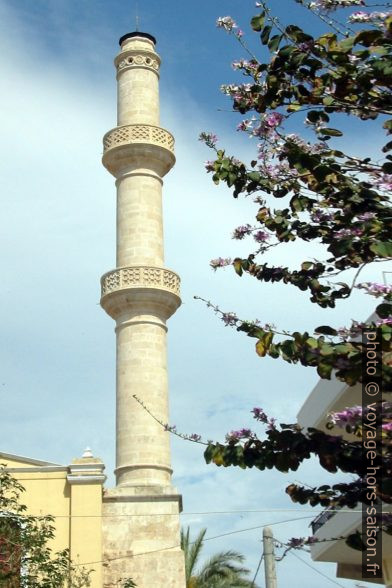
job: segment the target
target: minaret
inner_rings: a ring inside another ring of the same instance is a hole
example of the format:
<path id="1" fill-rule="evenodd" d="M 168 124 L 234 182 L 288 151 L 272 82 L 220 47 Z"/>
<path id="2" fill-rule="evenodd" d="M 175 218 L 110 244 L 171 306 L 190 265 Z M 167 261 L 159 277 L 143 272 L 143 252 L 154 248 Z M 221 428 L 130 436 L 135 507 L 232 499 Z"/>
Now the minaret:
<path id="1" fill-rule="evenodd" d="M 117 353 L 116 366 L 116 488 L 105 493 L 103 522 L 104 550 L 103 559 L 107 561 L 104 586 L 118 586 L 120 579 L 132 577 L 138 588 L 185 588 L 183 553 L 179 546 L 179 513 L 181 509 L 181 498 L 171 484 L 171 467 L 169 433 L 150 416 L 132 396 L 137 396 L 161 422 L 168 423 L 168 398 L 166 340 L 166 321 L 180 305 L 179 276 L 164 266 L 162 203 L 162 178 L 174 165 L 174 137 L 159 125 L 159 78 L 160 58 L 155 49 L 155 38 L 146 33 L 135 32 L 124 35 L 120 40 L 121 51 L 115 60 L 118 85 L 118 126 L 104 135 L 103 165 L 116 178 L 117 198 L 117 268 L 103 275 L 101 282 L 102 292 L 101 305 L 116 322 Z"/>

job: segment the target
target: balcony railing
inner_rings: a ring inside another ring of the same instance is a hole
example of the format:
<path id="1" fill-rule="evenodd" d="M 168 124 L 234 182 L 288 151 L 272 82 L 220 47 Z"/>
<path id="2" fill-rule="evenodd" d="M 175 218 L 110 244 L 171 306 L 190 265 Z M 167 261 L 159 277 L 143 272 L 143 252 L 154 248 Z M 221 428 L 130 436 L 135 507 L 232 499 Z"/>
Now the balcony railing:
<path id="1" fill-rule="evenodd" d="M 312 533 L 313 535 L 329 520 L 336 514 L 336 508 L 332 509 L 333 508 L 327 508 L 316 517 L 311 523 Z"/>

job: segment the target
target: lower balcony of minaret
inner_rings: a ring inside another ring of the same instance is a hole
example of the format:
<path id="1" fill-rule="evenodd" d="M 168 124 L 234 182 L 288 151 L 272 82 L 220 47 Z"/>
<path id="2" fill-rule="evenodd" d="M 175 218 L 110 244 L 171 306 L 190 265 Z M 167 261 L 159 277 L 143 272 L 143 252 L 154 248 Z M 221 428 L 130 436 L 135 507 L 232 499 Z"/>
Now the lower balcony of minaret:
<path id="1" fill-rule="evenodd" d="M 166 130 L 157 126 L 146 124 L 131 124 L 117 127 L 106 133 L 103 139 L 103 145 L 104 151 L 102 159 L 102 163 L 110 173 L 116 177 L 137 170 L 141 171 L 145 169 L 156 173 L 161 178 L 168 173 L 175 163 L 174 146 L 174 137 Z"/>
<path id="2" fill-rule="evenodd" d="M 151 315 L 159 318 L 164 322 L 177 310 L 181 303 L 180 294 L 180 278 L 176 273 L 165 268 L 141 266 L 117 268 L 103 275 L 101 279 L 101 305 L 108 314 L 116 320 L 126 313 L 128 320 L 145 315 Z"/>

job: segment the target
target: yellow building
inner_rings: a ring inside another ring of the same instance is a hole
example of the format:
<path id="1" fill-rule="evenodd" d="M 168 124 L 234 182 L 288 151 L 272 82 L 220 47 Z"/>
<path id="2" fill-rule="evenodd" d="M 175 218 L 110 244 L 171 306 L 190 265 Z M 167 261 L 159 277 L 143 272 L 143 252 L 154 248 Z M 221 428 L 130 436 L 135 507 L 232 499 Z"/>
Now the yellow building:
<path id="1" fill-rule="evenodd" d="M 0 452 L 0 463 L 5 464 L 9 473 L 21 483 L 25 489 L 21 502 L 26 505 L 28 514 L 39 516 L 50 515 L 55 516 L 56 535 L 49 545 L 55 552 L 68 548 L 73 563 L 82 565 L 91 572 L 91 588 L 102 588 L 102 506 L 103 484 L 106 478 L 103 472 L 105 467 L 100 459 L 94 458 L 90 450 L 86 450 L 82 457 L 74 460 L 67 466 L 47 462 L 11 454 Z"/>

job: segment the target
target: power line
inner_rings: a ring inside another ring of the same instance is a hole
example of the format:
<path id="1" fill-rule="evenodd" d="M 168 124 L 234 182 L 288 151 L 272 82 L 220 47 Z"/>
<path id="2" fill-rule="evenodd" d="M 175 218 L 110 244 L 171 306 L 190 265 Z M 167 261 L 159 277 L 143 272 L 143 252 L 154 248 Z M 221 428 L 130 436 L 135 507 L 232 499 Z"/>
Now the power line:
<path id="1" fill-rule="evenodd" d="M 227 536 L 241 533 L 259 529 L 267 526 L 271 526 L 290 522 L 294 522 L 300 520 L 312 518 L 313 517 L 306 516 L 304 517 L 298 517 L 270 523 L 266 524 L 259 525 L 252 527 L 229 532 L 220 534 L 215 536 L 204 538 L 203 541 L 210 541 Z M 141 556 L 159 552 L 163 551 L 167 551 L 181 547 L 181 544 L 168 547 L 134 554 L 130 555 L 132 556 L 127 555 L 110 558 L 105 560 L 101 560 L 89 562 L 85 562 L 73 564 L 77 566 L 82 566 L 98 564 L 100 563 L 107 564 L 112 561 L 133 557 Z M 194 542 L 189 543 L 193 544 Z"/>
<path id="2" fill-rule="evenodd" d="M 328 576 L 310 564 L 304 560 L 291 550 L 288 552 L 291 554 L 304 564 L 307 566 L 315 572 L 331 582 L 332 583 L 341 588 L 345 588 L 344 586 Z"/>
<path id="3" fill-rule="evenodd" d="M 211 511 L 180 512 L 180 516 L 189 516 L 239 514 L 257 514 L 277 512 L 311 512 L 315 515 L 324 512 L 326 509 L 283 509 L 270 509 L 241 510 Z M 102 515 L 74 515 L 70 514 L 64 515 L 54 515 L 50 513 L 46 514 L 39 513 L 41 514 L 22 514 L 17 516 L 24 517 L 37 517 L 50 516 L 55 519 L 60 518 L 126 518 L 154 516 L 179 516 L 175 513 L 156 513 L 134 514 Z M 359 512 L 352 509 L 332 509 L 328 512 L 347 512 L 355 514 L 361 513 Z M 309 519 L 313 517 L 305 517 Z"/>
<path id="4" fill-rule="evenodd" d="M 262 552 L 260 559 L 257 566 L 256 571 L 251 584 L 251 588 L 254 588 L 257 577 L 261 564 L 263 560 L 264 554 L 264 552 Z"/>

